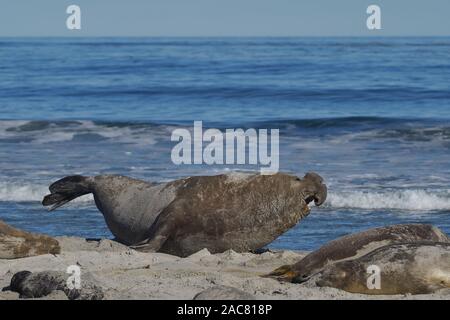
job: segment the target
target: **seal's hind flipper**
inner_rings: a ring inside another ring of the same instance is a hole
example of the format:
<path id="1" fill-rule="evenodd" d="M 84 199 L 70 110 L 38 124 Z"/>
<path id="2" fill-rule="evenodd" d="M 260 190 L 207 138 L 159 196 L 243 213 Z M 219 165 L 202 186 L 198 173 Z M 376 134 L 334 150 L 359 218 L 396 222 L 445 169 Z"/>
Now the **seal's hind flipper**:
<path id="1" fill-rule="evenodd" d="M 282 281 L 290 281 L 295 277 L 298 275 L 292 270 L 292 266 L 290 265 L 284 265 L 265 275 L 262 275 L 262 277 L 269 278 L 273 278 Z"/>

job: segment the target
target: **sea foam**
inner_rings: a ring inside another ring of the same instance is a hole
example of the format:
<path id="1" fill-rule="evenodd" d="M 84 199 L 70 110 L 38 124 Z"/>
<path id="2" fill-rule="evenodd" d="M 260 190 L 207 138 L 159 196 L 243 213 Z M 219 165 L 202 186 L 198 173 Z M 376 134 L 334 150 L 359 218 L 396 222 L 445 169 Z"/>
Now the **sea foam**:
<path id="1" fill-rule="evenodd" d="M 41 202 L 44 196 L 49 193 L 48 185 L 31 184 L 9 183 L 4 182 L 0 182 L 0 201 L 17 202 Z M 79 203 L 85 203 L 93 201 L 92 195 L 88 195 L 77 198 L 72 202 Z"/>
<path id="2" fill-rule="evenodd" d="M 398 190 L 396 191 L 354 191 L 330 192 L 324 205 L 327 207 L 338 208 L 382 209 L 416 210 L 420 211 L 443 210 L 450 210 L 450 190 L 443 192 L 434 192 L 423 190 Z"/>

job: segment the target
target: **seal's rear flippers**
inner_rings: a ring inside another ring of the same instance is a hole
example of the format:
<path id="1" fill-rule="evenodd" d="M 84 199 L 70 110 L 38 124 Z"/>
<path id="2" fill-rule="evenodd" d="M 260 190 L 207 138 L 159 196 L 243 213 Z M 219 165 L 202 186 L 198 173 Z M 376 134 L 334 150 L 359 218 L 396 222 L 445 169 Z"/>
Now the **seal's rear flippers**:
<path id="1" fill-rule="evenodd" d="M 292 267 L 291 265 L 284 265 L 267 274 L 261 276 L 267 278 L 272 278 L 276 279 L 280 281 L 285 281 L 289 282 L 295 277 L 295 273 L 293 272 Z"/>
<path id="2" fill-rule="evenodd" d="M 52 211 L 61 206 L 83 195 L 93 192 L 89 185 L 87 177 L 77 175 L 75 176 L 69 176 L 57 181 L 50 185 L 49 189 L 51 194 L 45 196 L 42 202 L 43 206 L 48 206 L 53 205 L 48 211 Z"/>

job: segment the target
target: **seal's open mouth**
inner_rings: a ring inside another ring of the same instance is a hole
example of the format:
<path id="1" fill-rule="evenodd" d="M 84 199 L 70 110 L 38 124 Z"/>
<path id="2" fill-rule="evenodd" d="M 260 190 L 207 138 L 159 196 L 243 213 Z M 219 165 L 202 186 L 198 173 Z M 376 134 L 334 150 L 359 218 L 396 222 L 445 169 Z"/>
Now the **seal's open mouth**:
<path id="1" fill-rule="evenodd" d="M 305 199 L 306 204 L 308 204 L 313 201 L 317 204 L 318 200 L 315 196 L 312 195 L 308 197 Z"/>
<path id="2" fill-rule="evenodd" d="M 310 204 L 313 200 L 316 206 L 319 206 L 324 202 L 320 200 L 317 196 L 312 195 L 308 197 L 305 200 L 306 204 Z"/>

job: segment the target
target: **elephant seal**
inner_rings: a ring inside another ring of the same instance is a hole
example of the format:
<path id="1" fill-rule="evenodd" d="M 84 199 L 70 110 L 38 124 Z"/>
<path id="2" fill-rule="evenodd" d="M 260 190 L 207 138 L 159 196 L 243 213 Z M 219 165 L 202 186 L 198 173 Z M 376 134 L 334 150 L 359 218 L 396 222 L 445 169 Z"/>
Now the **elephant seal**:
<path id="1" fill-rule="evenodd" d="M 449 242 L 447 235 L 437 228 L 433 226 L 424 224 L 399 224 L 375 228 L 360 232 L 344 236 L 329 242 L 315 251 L 314 251 L 295 264 L 282 266 L 266 276 L 275 278 L 282 281 L 290 281 L 296 283 L 300 283 L 308 280 L 310 276 L 318 272 L 327 265 L 343 260 L 353 258 L 359 257 L 377 248 L 387 245 L 396 243 L 421 241 L 440 242 Z"/>
<path id="2" fill-rule="evenodd" d="M 307 173 L 303 179 L 282 173 L 272 175 L 236 174 L 191 177 L 162 184 L 153 184 L 121 176 L 104 175 L 92 177 L 72 176 L 61 179 L 50 186 L 50 194 L 43 199 L 43 206 L 53 205 L 52 210 L 84 194 L 93 193 L 97 207 L 103 214 L 108 226 L 118 241 L 142 251 L 156 251 L 181 256 L 188 256 L 206 247 L 212 253 L 222 252 L 230 249 L 240 252 L 255 250 L 267 245 L 311 212 L 307 204 L 313 201 L 320 206 L 326 199 L 327 189 L 321 177 L 314 173 Z"/>
<path id="3" fill-rule="evenodd" d="M 23 231 L 12 227 L 1 221 L 0 222 L 0 259 L 14 259 L 46 254 L 56 254 L 60 253 L 60 247 L 57 240 L 45 235 L 35 234 Z"/>
<path id="4" fill-rule="evenodd" d="M 89 273 L 83 273 L 83 277 L 81 282 L 81 286 L 79 289 L 75 288 L 69 288 L 67 284 L 70 274 L 64 272 L 52 271 L 46 271 L 33 273 L 29 271 L 20 271 L 13 275 L 8 290 L 19 293 L 21 298 L 37 298 L 44 297 L 58 290 L 63 291 L 69 300 L 99 300 L 103 299 L 104 295 L 100 287 L 96 285 L 92 277 Z"/>
<path id="5" fill-rule="evenodd" d="M 379 248 L 357 259 L 338 262 L 328 266 L 315 277 L 316 285 L 338 288 L 349 292 L 375 295 L 412 294 L 429 294 L 441 289 L 450 288 L 450 243 L 441 243 L 419 242 L 417 243 L 393 244 Z M 375 280 L 370 278 L 375 266 L 378 270 L 379 282 L 378 286 L 374 286 Z"/>

